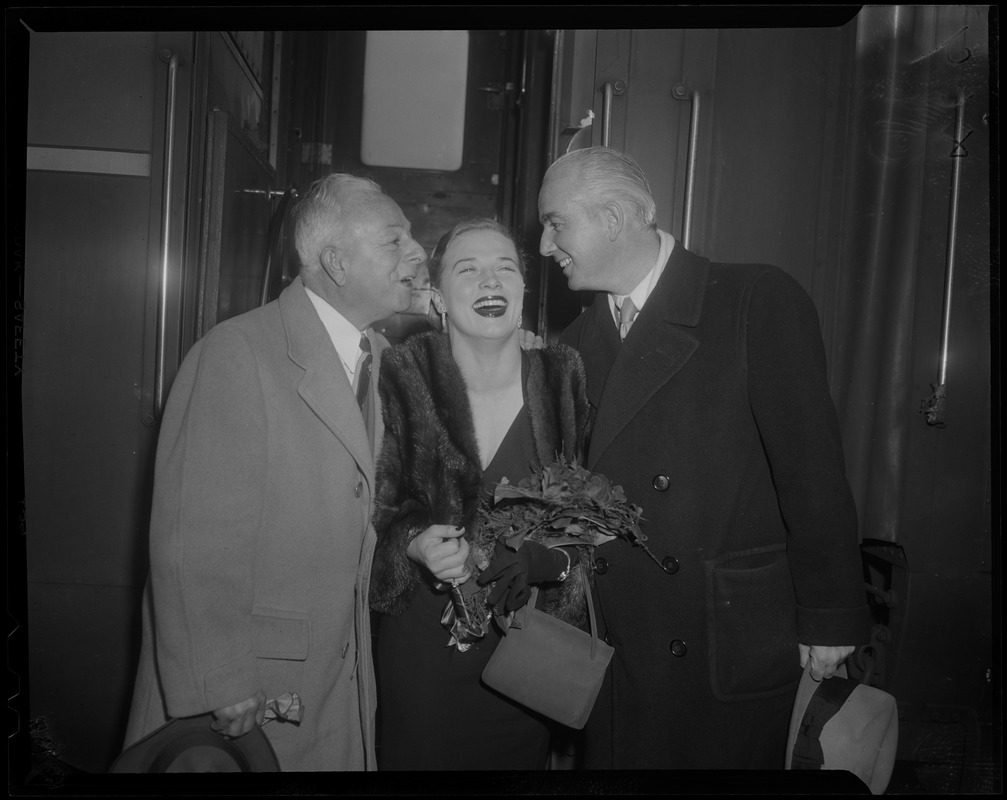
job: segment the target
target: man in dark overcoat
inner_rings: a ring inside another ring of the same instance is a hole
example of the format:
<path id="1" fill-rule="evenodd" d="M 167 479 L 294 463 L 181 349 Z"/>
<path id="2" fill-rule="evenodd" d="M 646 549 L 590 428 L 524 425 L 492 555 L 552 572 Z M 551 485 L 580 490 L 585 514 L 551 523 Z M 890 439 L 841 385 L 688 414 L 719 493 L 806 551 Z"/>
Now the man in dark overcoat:
<path id="1" fill-rule="evenodd" d="M 369 326 L 409 306 L 412 281 L 425 257 L 398 205 L 370 180 L 335 173 L 315 182 L 295 211 L 295 237 L 301 272 L 276 301 L 218 324 L 188 352 L 172 387 L 159 434 L 150 535 L 150 578 L 144 600 L 142 648 L 126 741 L 128 747 L 170 719 L 212 713 L 214 730 L 229 737 L 241 737 L 265 721 L 267 701 L 300 699 L 299 721 L 268 721 L 264 728 L 283 771 L 376 770 L 374 731 L 376 702 L 367 599 L 375 536 L 371 520 L 375 457 L 382 431 L 376 379 L 380 355 L 388 342 Z"/>
<path id="2" fill-rule="evenodd" d="M 622 485 L 631 501 L 643 507 L 643 530 L 654 558 L 620 540 L 599 547 L 595 563 L 596 601 L 615 656 L 584 737 L 584 765 L 590 769 L 782 769 L 794 692 L 807 663 L 815 680 L 830 679 L 839 664 L 868 639 L 870 620 L 863 584 L 855 508 L 846 477 L 837 417 L 827 386 L 825 355 L 816 310 L 803 287 L 780 269 L 764 264 L 717 264 L 688 251 L 654 224 L 655 206 L 646 178 L 631 156 L 597 147 L 571 152 L 550 166 L 540 191 L 541 253 L 557 261 L 572 289 L 598 291 L 594 301 L 561 336 L 583 354 L 594 421 L 586 465 Z"/>

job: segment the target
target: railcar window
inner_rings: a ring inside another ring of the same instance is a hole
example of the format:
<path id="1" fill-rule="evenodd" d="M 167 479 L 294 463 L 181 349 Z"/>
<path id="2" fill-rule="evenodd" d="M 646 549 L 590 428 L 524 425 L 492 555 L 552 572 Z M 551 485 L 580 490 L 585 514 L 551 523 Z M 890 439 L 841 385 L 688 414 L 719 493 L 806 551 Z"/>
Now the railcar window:
<path id="1" fill-rule="evenodd" d="M 469 35 L 467 31 L 368 31 L 366 41 L 361 149 L 361 161 L 366 165 L 449 171 L 458 170 L 462 164 L 468 63 Z"/>

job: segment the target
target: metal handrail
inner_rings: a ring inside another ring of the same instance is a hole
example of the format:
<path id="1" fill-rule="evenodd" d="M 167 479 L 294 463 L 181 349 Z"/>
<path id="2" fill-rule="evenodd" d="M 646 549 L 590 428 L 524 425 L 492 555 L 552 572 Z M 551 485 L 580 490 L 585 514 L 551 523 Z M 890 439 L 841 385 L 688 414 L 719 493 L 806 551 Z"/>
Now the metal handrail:
<path id="1" fill-rule="evenodd" d="M 295 188 L 291 187 L 284 192 L 279 205 L 273 215 L 269 227 L 266 262 L 264 270 L 262 289 L 260 295 L 260 305 L 266 304 L 269 300 L 269 292 L 272 281 L 272 268 L 277 248 L 290 205 L 297 199 L 298 194 Z"/>
<path id="2" fill-rule="evenodd" d="M 612 82 L 605 82 L 603 86 L 603 115 L 602 138 L 602 146 L 609 147 L 611 138 L 611 119 L 614 88 Z"/>
<path id="3" fill-rule="evenodd" d="M 626 83 L 622 80 L 608 81 L 603 84 L 602 91 L 602 146 L 607 147 L 611 147 L 611 131 L 613 100 L 614 96 L 624 94 L 626 90 Z"/>
<path id="4" fill-rule="evenodd" d="M 691 110 L 686 180 L 684 218 L 683 225 L 683 245 L 686 249 L 690 248 L 692 241 L 692 227 L 695 193 L 696 166 L 700 109 L 700 95 L 697 91 L 691 94 Z"/>
<path id="5" fill-rule="evenodd" d="M 686 178 L 682 230 L 682 244 L 687 249 L 691 246 L 693 214 L 695 194 L 696 165 L 698 148 L 698 137 L 700 113 L 700 94 L 697 90 L 690 92 L 683 84 L 679 84 L 674 87 L 672 93 L 675 98 L 681 100 L 690 100 L 690 120 L 688 144 Z"/>
<path id="6" fill-rule="evenodd" d="M 946 384 L 953 279 L 954 277 L 961 174 L 960 166 L 962 158 L 958 152 L 952 152 L 951 200 L 949 210 L 949 219 L 946 256 L 946 268 L 941 331 L 938 379 L 938 385 Z M 956 149 L 963 139 L 966 100 L 964 91 L 959 91 L 956 104 L 955 141 Z"/>
<path id="7" fill-rule="evenodd" d="M 167 101 L 164 180 L 162 215 L 162 234 L 158 292 L 153 401 L 153 412 L 155 419 L 160 419 L 164 407 L 165 381 L 167 306 L 167 284 L 169 276 L 169 252 L 173 193 L 174 137 L 178 59 L 177 54 L 170 54 L 166 51 L 161 57 L 168 60 Z"/>
<path id="8" fill-rule="evenodd" d="M 963 90 L 958 90 L 955 107 L 956 112 L 954 142 L 951 156 L 952 160 L 951 191 L 949 210 L 948 232 L 946 248 L 946 265 L 938 363 L 938 372 L 937 383 L 931 385 L 931 395 L 923 400 L 921 411 L 924 415 L 926 424 L 934 427 L 943 428 L 945 424 L 947 393 L 946 385 L 953 283 L 954 279 L 961 172 L 961 161 L 965 154 L 958 152 L 963 140 L 966 96 Z"/>

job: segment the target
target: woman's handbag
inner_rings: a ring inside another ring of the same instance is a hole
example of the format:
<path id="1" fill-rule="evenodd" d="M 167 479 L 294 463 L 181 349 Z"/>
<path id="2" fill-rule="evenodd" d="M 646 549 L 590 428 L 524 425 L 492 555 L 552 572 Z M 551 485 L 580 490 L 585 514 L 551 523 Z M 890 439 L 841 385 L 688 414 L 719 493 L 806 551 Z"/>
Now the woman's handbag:
<path id="1" fill-rule="evenodd" d="M 527 707 L 569 727 L 579 729 L 584 727 L 594 705 L 614 650 L 610 645 L 599 639 L 589 580 L 585 579 L 584 583 L 591 630 L 589 634 L 534 607 L 539 589 L 534 587 L 527 605 L 515 612 L 515 616 L 484 669 L 482 679 L 490 687 Z"/>

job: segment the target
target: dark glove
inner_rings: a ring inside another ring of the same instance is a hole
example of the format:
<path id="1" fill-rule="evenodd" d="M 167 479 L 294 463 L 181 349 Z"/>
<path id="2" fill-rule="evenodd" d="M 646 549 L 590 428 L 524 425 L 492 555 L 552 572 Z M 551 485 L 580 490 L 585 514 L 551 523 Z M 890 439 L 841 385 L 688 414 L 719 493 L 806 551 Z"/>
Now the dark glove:
<path id="1" fill-rule="evenodd" d="M 500 615 L 514 611 L 525 605 L 530 598 L 532 585 L 558 579 L 568 566 L 567 556 L 557 550 L 547 548 L 535 542 L 525 540 L 517 551 L 511 550 L 501 543 L 496 544 L 494 558 L 476 580 L 481 587 L 496 581 L 489 594 L 487 602 Z"/>

